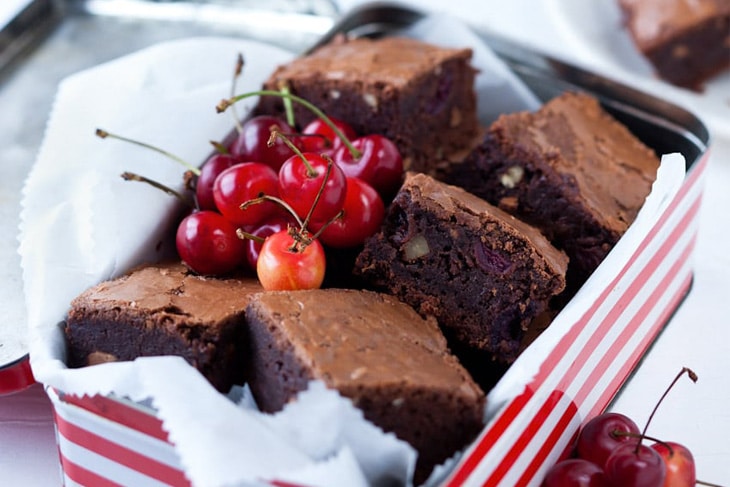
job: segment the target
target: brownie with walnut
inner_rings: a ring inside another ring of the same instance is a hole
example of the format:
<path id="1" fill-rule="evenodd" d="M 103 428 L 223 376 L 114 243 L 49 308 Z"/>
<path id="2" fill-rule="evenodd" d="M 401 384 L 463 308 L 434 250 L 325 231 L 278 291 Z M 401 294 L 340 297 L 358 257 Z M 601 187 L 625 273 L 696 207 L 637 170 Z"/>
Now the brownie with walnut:
<path id="1" fill-rule="evenodd" d="M 233 384 L 242 384 L 245 378 L 243 367 L 247 331 L 246 327 L 245 310 L 253 294 L 263 290 L 257 280 L 250 278 L 207 278 L 191 273 L 181 262 L 140 266 L 124 276 L 101 283 L 88 289 L 73 300 L 64 325 L 68 354 L 67 362 L 70 367 L 82 367 L 103 362 L 129 360 L 144 356 L 167 355 L 181 356 L 197 369 L 220 391 L 227 392 Z"/>
<path id="2" fill-rule="evenodd" d="M 401 189 L 388 209 L 381 231 L 366 241 L 363 250 L 357 257 L 355 271 L 369 287 L 390 293 L 412 306 L 423 315 L 436 317 L 447 337 L 459 346 L 482 351 L 495 362 L 510 363 L 517 357 L 525 331 L 532 319 L 547 308 L 549 300 L 564 289 L 567 257 L 551 245 L 539 231 L 481 199 L 457 187 L 446 184 L 424 174 L 408 173 Z"/>
<path id="3" fill-rule="evenodd" d="M 278 68 L 264 84 L 264 88 L 278 90 L 284 85 L 293 93 L 313 103 L 328 115 L 348 122 L 358 134 L 381 134 L 392 140 L 401 152 L 405 168 L 434 174 L 455 161 L 460 161 L 482 130 L 477 121 L 474 82 L 476 71 L 471 64 L 472 49 L 445 48 L 409 38 L 395 36 L 377 39 L 362 38 L 352 39 L 341 38 Z M 282 115 L 284 109 L 281 100 L 275 97 L 261 97 L 256 113 Z M 314 118 L 313 114 L 302 106 L 294 104 L 295 121 L 302 126 Z"/>
<path id="4" fill-rule="evenodd" d="M 695 89 L 701 89 L 701 85 L 707 80 L 730 67 L 730 0 L 618 0 L 628 30 L 637 48 L 653 65 L 659 77 L 677 85 Z"/>
<path id="5" fill-rule="evenodd" d="M 627 127 L 607 113 L 596 98 L 586 94 L 567 92 L 549 101 L 535 112 L 520 112 L 503 115 L 491 125 L 483 142 L 448 178 L 449 182 L 460 186 L 538 228 L 556 247 L 565 251 L 569 257 L 568 284 L 570 293 L 574 292 L 597 267 L 633 221 L 651 189 L 659 163 L 657 155 L 629 131 Z"/>

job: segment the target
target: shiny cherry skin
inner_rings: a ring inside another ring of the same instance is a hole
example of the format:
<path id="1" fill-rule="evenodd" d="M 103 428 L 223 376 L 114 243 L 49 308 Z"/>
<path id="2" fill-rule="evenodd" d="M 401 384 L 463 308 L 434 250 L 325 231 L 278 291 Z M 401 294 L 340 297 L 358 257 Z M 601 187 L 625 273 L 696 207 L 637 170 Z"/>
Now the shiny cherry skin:
<path id="1" fill-rule="evenodd" d="M 254 228 L 250 229 L 249 233 L 257 237 L 264 239 L 275 233 L 286 229 L 290 227 L 297 227 L 294 218 L 283 213 L 281 214 L 275 214 L 267 219 L 262 223 Z M 253 239 L 244 239 L 245 255 L 245 260 L 251 270 L 256 270 L 259 256 L 263 243 Z"/>
<path id="2" fill-rule="evenodd" d="M 362 153 L 356 160 L 345 145 L 340 147 L 333 157 L 337 165 L 341 167 L 346 176 L 360 178 L 372 186 L 386 199 L 390 198 L 398 189 L 402 183 L 404 167 L 402 158 L 399 151 L 393 142 L 381 135 L 373 134 L 363 136 L 354 140 L 351 144 Z"/>
<path id="3" fill-rule="evenodd" d="M 618 445 L 628 443 L 636 444 L 636 437 L 621 435 L 627 433 L 639 436 L 640 432 L 635 422 L 625 415 L 618 413 L 609 412 L 598 415 L 586 423 L 579 434 L 576 447 L 577 456 L 603 467 L 608 457 Z"/>
<path id="4" fill-rule="evenodd" d="M 604 471 L 609 484 L 613 486 L 630 487 L 660 487 L 664 485 L 666 474 L 666 465 L 657 451 L 642 443 L 637 447 L 637 438 L 629 442 L 618 445 L 609 456 L 604 467 Z"/>
<path id="5" fill-rule="evenodd" d="M 609 487 L 602 468 L 595 464 L 586 460 L 578 458 L 573 458 L 560 461 L 554 465 L 547 473 L 542 483 L 542 487 Z"/>
<path id="6" fill-rule="evenodd" d="M 317 135 L 316 137 L 301 137 L 300 141 L 303 147 L 303 151 L 319 153 L 322 152 L 332 155 L 338 148 L 344 144 L 342 140 L 329 125 L 319 118 L 315 118 L 302 130 L 302 134 Z M 344 134 L 347 139 L 351 141 L 357 138 L 357 134 L 351 125 L 339 119 L 330 117 L 330 121 Z"/>
<path id="7" fill-rule="evenodd" d="M 297 155 L 287 159 L 280 169 L 278 178 L 281 198 L 290 205 L 300 218 L 305 219 L 313 207 L 311 220 L 317 222 L 325 222 L 334 217 L 343 207 L 346 191 L 346 177 L 340 168 L 319 154 L 311 153 L 303 153 L 302 156 Z M 324 182 L 324 188 L 318 200 L 317 196 Z M 328 165 L 331 167 L 327 177 Z M 306 164 L 302 158 L 306 159 Z"/>
<path id="8" fill-rule="evenodd" d="M 176 234 L 176 246 L 179 256 L 186 265 L 198 274 L 207 275 L 221 275 L 229 273 L 235 269 L 243 262 L 244 254 L 244 248 L 243 241 L 236 235 L 236 227 L 217 212 L 204 210 L 194 212 L 185 217 L 178 226 Z"/>
<path id="9" fill-rule="evenodd" d="M 370 185 L 357 178 L 348 177 L 346 195 L 343 207 L 343 214 L 327 225 L 319 236 L 322 243 L 327 246 L 337 248 L 348 248 L 362 245 L 366 239 L 378 231 L 384 218 L 385 208 L 381 197 Z M 318 231 L 323 225 L 315 223 L 312 227 L 313 232 Z"/>
<path id="10" fill-rule="evenodd" d="M 666 467 L 666 477 L 662 487 L 694 487 L 696 484 L 696 469 L 693 456 L 687 447 L 675 442 L 665 442 L 661 443 L 655 443 L 650 447 L 658 452 L 664 462 Z"/>
<path id="11" fill-rule="evenodd" d="M 199 209 L 204 210 L 217 210 L 213 194 L 213 188 L 215 180 L 221 172 L 230 167 L 241 162 L 237 157 L 230 154 L 216 153 L 211 156 L 202 166 L 196 184 L 196 197 Z"/>
<path id="12" fill-rule="evenodd" d="M 295 130 L 283 120 L 273 116 L 261 115 L 249 119 L 242 125 L 241 131 L 229 147 L 229 152 L 244 162 L 260 162 L 268 165 L 277 172 L 285 160 L 294 155 L 293 151 L 278 137 L 270 148 L 268 144 L 271 134 L 271 126 L 276 127 L 282 134 L 292 134 Z M 294 137 L 291 142 L 296 146 L 301 145 Z"/>
<path id="13" fill-rule="evenodd" d="M 275 203 L 269 202 L 257 203 L 242 210 L 241 205 L 262 195 L 279 196 L 278 177 L 276 173 L 270 166 L 260 163 L 247 162 L 234 165 L 221 172 L 214 182 L 213 193 L 216 206 L 226 219 L 239 226 L 252 226 L 260 223 L 277 210 Z"/>
<path id="14" fill-rule="evenodd" d="M 321 287 L 324 278 L 326 266 L 325 255 L 322 245 L 316 240 L 303 247 L 297 245 L 289 230 L 282 230 L 267 237 L 262 246 L 257 263 L 256 269 L 258 278 L 265 290 L 291 290 L 314 289 Z"/>

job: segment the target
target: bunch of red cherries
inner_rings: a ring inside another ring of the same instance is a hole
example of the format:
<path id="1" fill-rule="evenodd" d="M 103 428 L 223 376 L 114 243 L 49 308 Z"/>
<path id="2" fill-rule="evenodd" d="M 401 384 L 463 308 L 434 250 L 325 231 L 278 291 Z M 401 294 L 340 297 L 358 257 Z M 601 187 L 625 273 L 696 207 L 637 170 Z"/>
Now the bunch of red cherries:
<path id="1" fill-rule="evenodd" d="M 348 123 L 327 116 L 303 99 L 277 92 L 256 92 L 225 100 L 219 106 L 219 112 L 241 99 L 257 94 L 285 97 L 306 105 L 319 116 L 297 133 L 292 125 L 277 117 L 262 115 L 251 118 L 241 125 L 237 136 L 227 149 L 211 156 L 201 168 L 195 183 L 197 209 L 181 220 L 176 235 L 176 247 L 181 258 L 192 270 L 205 275 L 223 275 L 243 266 L 255 270 L 264 288 L 272 290 L 320 288 L 325 274 L 325 247 L 346 248 L 358 246 L 378 230 L 384 217 L 385 201 L 395 193 L 403 178 L 403 163 L 399 151 L 388 138 L 374 134 L 358 136 Z"/>
<path id="2" fill-rule="evenodd" d="M 692 380 L 696 382 L 696 375 L 689 368 L 683 368 L 656 405 L 642 433 L 635 422 L 623 414 L 612 412 L 603 413 L 588 421 L 579 432 L 572 457 L 558 462 L 547 473 L 542 485 L 546 487 L 693 487 L 697 484 L 714 485 L 697 480 L 694 459 L 689 449 L 679 443 L 661 441 L 646 435 L 646 430 L 659 405 L 673 385 L 686 372 Z M 655 442 L 649 446 L 642 440 L 649 440 Z"/>

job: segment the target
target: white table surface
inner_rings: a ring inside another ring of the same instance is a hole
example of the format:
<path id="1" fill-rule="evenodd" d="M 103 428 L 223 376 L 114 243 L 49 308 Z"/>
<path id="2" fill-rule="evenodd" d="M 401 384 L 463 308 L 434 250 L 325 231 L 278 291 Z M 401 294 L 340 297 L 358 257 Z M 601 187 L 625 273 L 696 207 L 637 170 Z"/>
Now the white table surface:
<path id="1" fill-rule="evenodd" d="M 694 454 L 699 478 L 714 483 L 730 485 L 730 348 L 730 161 L 730 117 L 724 118 L 730 108 L 730 85 L 727 77 L 714 84 L 709 94 L 702 97 L 666 86 L 646 76 L 635 59 L 627 66 L 611 57 L 616 47 L 606 47 L 615 37 L 615 17 L 602 28 L 588 31 L 592 19 L 585 11 L 586 5 L 602 5 L 594 15 L 600 16 L 613 7 L 606 5 L 609 0 L 598 0 L 594 3 L 575 0 L 516 0 L 512 2 L 451 1 L 452 13 L 474 21 L 475 13 L 491 29 L 642 88 L 667 97 L 705 117 L 714 135 L 700 220 L 700 231 L 694 258 L 695 277 L 691 292 L 624 387 L 611 409 L 628 415 L 642 425 L 667 385 L 684 365 L 692 369 L 700 376 L 696 384 L 683 379 L 669 395 L 654 419 L 650 431 L 653 436 L 686 444 Z M 29 487 L 61 485 L 51 408 L 42 388 L 37 385 L 17 393 L 0 397 L 0 483 L 10 486 L 21 485 Z M 566 25 L 575 18 L 585 18 L 588 26 L 577 29 Z M 719 93 L 719 110 L 707 101 Z M 439 2 L 432 0 L 418 4 L 439 7 Z M 344 6 L 356 3 L 341 1 Z"/>

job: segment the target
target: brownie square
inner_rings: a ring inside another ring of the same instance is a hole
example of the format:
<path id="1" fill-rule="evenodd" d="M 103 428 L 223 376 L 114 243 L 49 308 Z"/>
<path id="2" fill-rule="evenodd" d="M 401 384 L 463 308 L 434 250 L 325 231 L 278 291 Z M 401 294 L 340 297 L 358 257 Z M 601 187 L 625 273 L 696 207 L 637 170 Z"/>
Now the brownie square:
<path id="1" fill-rule="evenodd" d="M 416 476 L 417 483 L 423 481 L 434 466 L 441 463 L 472 440 L 483 425 L 485 395 L 448 349 L 446 341 L 433 318 L 424 319 L 411 308 L 391 296 L 367 291 L 329 289 L 321 290 L 261 293 L 252 300 L 247 312 L 251 330 L 249 359 L 250 387 L 260 408 L 270 412 L 278 411 L 300 391 L 306 389 L 310 380 L 317 379 L 351 399 L 368 420 L 412 445 L 419 453 Z"/>
<path id="2" fill-rule="evenodd" d="M 475 70 L 470 63 L 472 53 L 470 49 L 441 48 L 421 41 L 400 37 L 388 37 L 379 39 L 357 38 L 334 42 L 278 68 L 265 83 L 264 88 L 278 90 L 285 84 L 291 92 L 313 103 L 328 115 L 349 122 L 358 134 L 381 134 L 392 140 L 400 150 L 406 169 L 435 173 L 454 159 L 462 158 L 464 149 L 471 146 L 480 129 L 477 119 L 474 85 Z M 279 115 L 284 113 L 281 100 L 274 97 L 262 97 L 256 112 Z M 297 125 L 303 126 L 315 116 L 304 107 L 294 104 Z"/>
<path id="3" fill-rule="evenodd" d="M 460 186 L 538 228 L 556 247 L 565 251 L 569 257 L 568 284 L 570 293 L 574 292 L 596 268 L 633 221 L 651 189 L 659 163 L 657 155 L 640 141 L 622 124 L 608 114 L 593 96 L 569 92 L 552 99 L 535 112 L 519 112 L 502 116 L 492 124 L 482 144 L 449 176 L 448 181 Z"/>
<path id="4" fill-rule="evenodd" d="M 618 0 L 624 18 L 624 22 L 637 48 L 652 64 L 660 77 L 674 84 L 699 90 L 703 82 L 730 66 L 730 3 L 726 0 Z"/>
<path id="5" fill-rule="evenodd" d="M 409 173 L 402 187 L 389 208 L 381 231 L 366 241 L 364 248 L 356 260 L 355 271 L 369 286 L 392 294 L 412 306 L 423 315 L 435 316 L 448 338 L 455 340 L 458 345 L 485 351 L 496 361 L 510 362 L 516 359 L 525 330 L 532 319 L 546 308 L 550 298 L 562 291 L 565 285 L 566 256 L 555 248 L 535 229 L 462 189 L 438 181 L 427 175 Z"/>
<path id="6" fill-rule="evenodd" d="M 192 274 L 181 263 L 142 266 L 122 277 L 94 286 L 75 298 L 67 315 L 64 329 L 67 341 L 69 367 L 80 367 L 106 361 L 129 360 L 144 356 L 171 355 L 181 356 L 197 369 L 220 391 L 227 392 L 233 384 L 242 384 L 244 380 L 243 361 L 246 331 L 245 309 L 253 293 L 262 291 L 260 284 L 251 278 L 233 279 L 207 278 Z"/>

